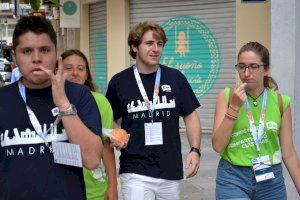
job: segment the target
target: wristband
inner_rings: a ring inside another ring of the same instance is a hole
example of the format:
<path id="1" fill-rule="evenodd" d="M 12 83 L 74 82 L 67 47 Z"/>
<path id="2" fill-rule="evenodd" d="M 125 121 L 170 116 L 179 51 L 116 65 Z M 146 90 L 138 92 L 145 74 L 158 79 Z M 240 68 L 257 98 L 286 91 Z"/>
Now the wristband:
<path id="1" fill-rule="evenodd" d="M 229 105 L 229 108 L 237 113 L 239 113 L 239 110 L 235 108 L 231 105 Z"/>
<path id="2" fill-rule="evenodd" d="M 200 149 L 195 147 L 191 147 L 190 152 L 188 153 L 195 152 L 199 155 L 200 158 L 201 156 L 201 150 Z"/>
<path id="3" fill-rule="evenodd" d="M 232 115 L 227 112 L 226 111 L 225 117 L 232 120 L 237 120 L 237 117 Z"/>

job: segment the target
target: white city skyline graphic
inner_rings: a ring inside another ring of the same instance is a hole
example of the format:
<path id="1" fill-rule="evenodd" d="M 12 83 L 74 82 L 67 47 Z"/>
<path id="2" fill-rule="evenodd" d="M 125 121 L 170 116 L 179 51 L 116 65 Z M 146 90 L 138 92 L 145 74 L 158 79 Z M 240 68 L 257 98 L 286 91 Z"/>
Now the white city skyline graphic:
<path id="1" fill-rule="evenodd" d="M 15 145 L 36 144 L 41 143 L 45 143 L 45 142 L 35 131 L 28 128 L 27 127 L 25 131 L 20 131 L 16 128 L 13 129 L 14 136 L 10 139 L 8 135 L 9 135 L 9 130 L 5 130 L 5 132 L 0 134 L 1 146 L 3 147 Z M 64 129 L 62 129 L 62 133 L 58 134 L 57 131 L 57 125 L 55 125 L 46 136 L 46 140 L 47 142 L 58 141 L 64 141 L 68 140 L 67 134 L 66 133 Z M 45 133 L 47 129 L 47 125 L 45 124 L 44 123 L 42 131 Z"/>
<path id="2" fill-rule="evenodd" d="M 159 97 L 156 104 L 155 105 L 155 110 L 170 108 L 175 108 L 176 106 L 175 99 L 173 99 L 167 100 L 167 97 L 165 95 L 161 97 L 161 102 Z M 138 112 L 143 111 L 147 111 L 148 109 L 144 100 L 142 103 L 141 100 L 136 100 L 137 104 L 137 106 L 135 106 L 135 101 L 131 101 L 131 103 L 128 103 L 127 106 L 127 112 L 130 113 Z M 152 100 L 151 102 L 150 100 L 150 106 L 154 105 L 153 104 Z"/>

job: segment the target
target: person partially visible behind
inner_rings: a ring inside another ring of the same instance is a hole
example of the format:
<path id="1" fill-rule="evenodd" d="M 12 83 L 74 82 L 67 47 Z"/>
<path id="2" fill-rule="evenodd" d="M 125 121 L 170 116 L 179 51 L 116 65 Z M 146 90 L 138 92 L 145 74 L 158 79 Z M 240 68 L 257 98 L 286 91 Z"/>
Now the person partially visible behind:
<path id="1" fill-rule="evenodd" d="M 0 199 L 7 200 L 31 199 L 54 200 L 52 199 L 79 200 L 86 199 L 82 166 L 92 170 L 98 166 L 102 150 L 100 115 L 96 103 L 89 90 L 84 86 L 65 81 L 62 71 L 62 60 L 57 58 L 56 34 L 50 22 L 44 18 L 33 16 L 24 16 L 17 22 L 13 35 L 13 47 L 15 60 L 23 76 L 19 81 L 0 88 L 0 188 Z M 54 73 L 58 60 L 58 72 Z"/>
<path id="2" fill-rule="evenodd" d="M 154 200 L 163 199 L 176 200 L 180 198 L 180 180 L 183 179 L 183 166 L 179 128 L 179 118 L 183 117 L 186 127 L 186 132 L 191 149 L 184 166 L 189 169 L 185 177 L 190 178 L 196 175 L 200 162 L 201 127 L 199 118 L 196 110 L 200 105 L 194 93 L 187 80 L 181 72 L 175 69 L 159 64 L 159 61 L 167 38 L 162 27 L 156 23 L 147 21 L 140 23 L 132 28 L 128 37 L 128 44 L 130 48 L 130 54 L 136 61 L 135 65 L 124 70 L 113 76 L 109 83 L 106 96 L 112 106 L 114 115 L 114 119 L 117 124 L 121 119 L 121 128 L 126 130 L 130 135 L 130 139 L 126 146 L 116 144 L 115 147 L 122 147 L 120 159 L 120 176 L 122 192 L 124 200 L 143 200 L 141 199 Z"/>
<path id="3" fill-rule="evenodd" d="M 16 61 L 15 56 L 12 56 L 13 60 L 13 63 L 15 63 L 11 66 L 14 66 L 13 70 L 12 70 L 10 83 L 13 83 L 17 81 L 21 78 L 22 74 L 21 75 L 20 70 L 16 63 Z"/>
<path id="4" fill-rule="evenodd" d="M 116 167 L 115 162 L 114 149 L 110 146 L 110 142 L 109 138 L 103 138 L 104 146 L 102 156 L 103 160 L 97 169 L 91 171 L 85 168 L 83 169 L 86 191 L 88 200 L 98 200 L 102 199 L 113 200 L 117 200 L 118 198 L 117 188 Z M 79 50 L 72 49 L 66 51 L 61 54 L 63 61 L 63 71 L 67 76 L 67 80 L 76 83 L 85 85 L 89 87 L 96 102 L 101 115 L 101 119 L 102 127 L 108 129 L 113 129 L 113 116 L 112 109 L 108 101 L 105 96 L 101 94 L 96 92 L 96 87 L 93 82 L 88 61 L 85 55 Z"/>
<path id="5" fill-rule="evenodd" d="M 220 92 L 217 99 L 212 137 L 212 141 L 213 149 L 221 155 L 216 178 L 216 199 L 248 199 L 259 200 L 278 199 L 282 200 L 287 199 L 286 188 L 282 172 L 282 162 L 283 160 L 299 194 L 300 192 L 300 164 L 293 144 L 292 135 L 292 122 L 290 102 L 290 97 L 281 94 L 275 91 L 278 87 L 275 81 L 268 75 L 270 72 L 270 58 L 268 49 L 257 42 L 249 42 L 240 49 L 235 67 L 238 73 L 242 83 L 235 88 L 226 88 Z"/>
<path id="6" fill-rule="evenodd" d="M 22 75 L 20 72 L 19 67 L 17 67 L 12 70 L 10 83 L 13 83 L 19 80 Z"/>

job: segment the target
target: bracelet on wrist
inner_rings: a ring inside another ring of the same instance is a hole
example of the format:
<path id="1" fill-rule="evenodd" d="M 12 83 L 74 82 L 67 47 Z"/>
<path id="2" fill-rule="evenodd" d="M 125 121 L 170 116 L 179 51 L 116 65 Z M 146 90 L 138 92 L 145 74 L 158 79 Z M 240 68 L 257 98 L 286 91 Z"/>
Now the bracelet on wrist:
<path id="1" fill-rule="evenodd" d="M 231 105 L 229 105 L 229 108 L 237 113 L 239 113 L 239 110 L 235 108 Z"/>
<path id="2" fill-rule="evenodd" d="M 200 148 L 192 147 L 191 148 L 189 153 L 194 152 L 196 152 L 200 158 L 201 156 L 201 152 Z"/>
<path id="3" fill-rule="evenodd" d="M 232 115 L 227 112 L 226 111 L 225 117 L 231 120 L 237 120 L 237 117 Z"/>

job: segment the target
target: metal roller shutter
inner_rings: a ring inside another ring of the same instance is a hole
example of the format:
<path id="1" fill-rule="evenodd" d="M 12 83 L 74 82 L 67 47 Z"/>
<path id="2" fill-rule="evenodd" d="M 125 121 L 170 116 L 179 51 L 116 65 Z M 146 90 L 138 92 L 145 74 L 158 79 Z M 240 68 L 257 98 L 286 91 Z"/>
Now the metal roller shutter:
<path id="1" fill-rule="evenodd" d="M 236 0 L 187 0 L 183 1 L 179 0 L 130 0 L 130 25 L 131 27 L 135 25 L 139 22 L 147 20 L 154 21 L 160 24 L 171 18 L 179 16 L 187 16 L 195 18 L 205 24 L 214 35 L 219 46 L 220 52 L 220 64 L 218 77 L 213 85 L 207 93 L 199 98 L 199 100 L 202 105 L 199 111 L 203 130 L 206 132 L 210 132 L 213 126 L 213 121 L 216 98 L 219 91 L 225 87 L 230 86 L 228 87 L 234 86 L 236 81 L 234 68 L 236 52 L 235 53 L 236 43 L 236 30 L 235 26 L 236 22 L 235 20 L 236 14 Z"/>
<path id="2" fill-rule="evenodd" d="M 106 1 L 104 0 L 99 1 L 99 2 L 89 5 L 89 36 L 90 62 L 91 71 L 94 81 L 97 85 L 98 91 L 103 93 L 106 91 L 107 83 L 107 74 L 106 51 Z"/>

